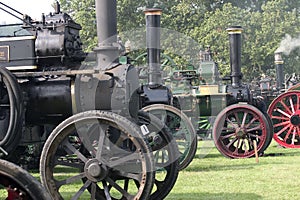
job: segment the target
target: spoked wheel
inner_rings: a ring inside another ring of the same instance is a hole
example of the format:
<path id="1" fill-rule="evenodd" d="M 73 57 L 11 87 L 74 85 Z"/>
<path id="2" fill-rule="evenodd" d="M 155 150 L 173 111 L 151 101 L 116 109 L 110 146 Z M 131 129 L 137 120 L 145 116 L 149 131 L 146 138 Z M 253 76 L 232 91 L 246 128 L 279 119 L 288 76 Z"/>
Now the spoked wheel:
<path id="1" fill-rule="evenodd" d="M 168 127 L 160 121 L 161 120 L 149 113 L 140 112 L 139 117 L 141 125 L 147 127 L 147 133 L 146 137 L 150 145 L 153 152 L 155 168 L 156 172 L 154 186 L 150 195 L 149 200 L 164 199 L 169 193 L 172 189 L 176 182 L 178 176 L 179 170 L 179 153 L 178 148 L 176 142 L 171 133 Z"/>
<path id="2" fill-rule="evenodd" d="M 40 169 L 42 183 L 50 193 L 54 199 L 147 199 L 151 191 L 154 180 L 154 173 L 153 158 L 148 146 L 142 137 L 137 126 L 122 116 L 110 112 L 98 111 L 87 111 L 75 115 L 67 119 L 54 129 L 46 142 L 41 156 Z"/>
<path id="3" fill-rule="evenodd" d="M 164 123 L 165 123 L 170 130 L 177 143 L 180 154 L 179 163 L 179 170 L 186 168 L 190 164 L 194 157 L 197 149 L 197 139 L 196 132 L 191 122 L 187 116 L 182 112 L 178 109 L 174 107 L 169 105 L 159 104 L 152 104 L 141 109 L 154 115 L 160 119 Z"/>
<path id="4" fill-rule="evenodd" d="M 0 122 L 1 126 L 0 133 L 0 146 L 1 148 L 0 155 L 8 155 L 15 150 L 15 148 L 19 143 L 21 139 L 21 126 L 22 122 L 23 108 L 22 93 L 19 85 L 16 79 L 11 72 L 4 67 L 0 67 L 0 73 L 1 77 L 0 82 Z"/>
<path id="5" fill-rule="evenodd" d="M 20 167 L 10 162 L 4 160 L 0 160 L 0 194 L 6 193 L 6 200 L 33 200 L 51 200 L 49 193 L 45 190 L 40 182 L 39 182 L 31 175 L 26 171 Z M 7 190 L 3 193 L 2 190 Z"/>
<path id="6" fill-rule="evenodd" d="M 282 94 L 273 100 L 268 109 L 268 113 L 273 123 L 274 130 L 274 134 L 273 138 L 278 144 L 284 147 L 291 148 L 300 148 L 300 91 L 289 91 Z"/>
<path id="7" fill-rule="evenodd" d="M 270 129 L 270 125 L 265 115 L 259 110 L 255 107 L 251 105 L 245 104 L 234 104 L 223 109 L 218 115 L 214 123 L 213 130 L 213 138 L 216 146 L 220 153 L 227 157 L 232 158 L 246 158 L 251 157 L 255 155 L 255 142 L 256 144 L 258 153 L 262 154 L 265 149 L 267 148 L 272 137 L 272 132 Z"/>

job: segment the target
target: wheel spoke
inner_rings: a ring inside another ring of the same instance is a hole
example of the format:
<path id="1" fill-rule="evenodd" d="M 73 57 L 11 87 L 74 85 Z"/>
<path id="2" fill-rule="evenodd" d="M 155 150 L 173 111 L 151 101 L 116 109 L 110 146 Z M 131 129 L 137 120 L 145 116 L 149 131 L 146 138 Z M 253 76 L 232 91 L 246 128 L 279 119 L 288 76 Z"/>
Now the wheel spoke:
<path id="1" fill-rule="evenodd" d="M 112 187 L 113 187 L 120 192 L 123 196 L 124 197 L 127 199 L 131 199 L 133 198 L 132 195 L 131 195 L 124 189 L 120 186 L 114 181 L 110 178 L 108 176 L 106 180 Z"/>
<path id="2" fill-rule="evenodd" d="M 291 115 L 278 108 L 275 110 L 280 113 L 289 118 L 291 117 Z"/>
<path id="3" fill-rule="evenodd" d="M 238 153 L 238 151 L 240 148 L 239 149 L 241 141 L 241 140 L 239 137 L 237 140 L 237 144 L 235 148 L 234 153 Z"/>
<path id="4" fill-rule="evenodd" d="M 92 200 L 96 199 L 96 183 L 91 183 L 91 193 L 90 191 L 91 195 L 91 200 Z"/>
<path id="5" fill-rule="evenodd" d="M 248 113 L 246 112 L 245 111 L 243 117 L 241 127 L 244 127 L 246 122 L 246 120 Z"/>
<path id="6" fill-rule="evenodd" d="M 77 200 L 82 194 L 86 189 L 87 191 L 87 189 L 91 184 L 92 182 L 89 180 L 87 180 L 84 184 L 79 190 L 72 198 L 72 200 Z"/>
<path id="7" fill-rule="evenodd" d="M 235 142 L 239 139 L 237 138 L 235 138 L 231 140 L 230 143 L 229 143 L 226 145 L 228 149 L 234 142 Z"/>
<path id="8" fill-rule="evenodd" d="M 284 101 L 282 100 L 278 102 L 284 107 L 284 108 L 286 112 L 290 115 L 292 114 L 292 112 L 288 106 L 287 107 L 286 103 L 282 102 Z"/>
<path id="9" fill-rule="evenodd" d="M 249 128 L 256 120 L 259 120 L 257 118 L 253 116 L 253 117 L 249 123 L 248 121 L 248 123 L 245 127 L 245 128 Z"/>
<path id="10" fill-rule="evenodd" d="M 132 164 L 132 166 L 136 165 L 136 163 L 132 162 L 133 163 L 128 162 L 131 161 L 138 160 L 140 158 L 140 154 L 136 153 L 129 153 L 131 154 L 122 157 L 115 160 L 109 161 L 109 163 L 107 163 L 109 167 L 114 168 L 114 167 L 124 165 L 124 163 L 128 164 Z M 134 170 L 133 168 L 132 170 Z"/>
<path id="11" fill-rule="evenodd" d="M 234 129 L 238 128 L 239 127 L 235 124 L 227 117 L 226 120 Z"/>
<path id="12" fill-rule="evenodd" d="M 284 121 L 289 120 L 289 117 L 285 117 L 281 115 L 282 116 L 279 116 L 271 115 L 271 119 L 286 120 Z"/>
<path id="13" fill-rule="evenodd" d="M 285 126 L 290 124 L 290 121 L 285 121 L 274 125 L 274 127 L 276 127 Z"/>
<path id="14" fill-rule="evenodd" d="M 221 139 L 225 139 L 235 136 L 235 132 L 233 132 L 233 133 L 225 135 L 226 136 L 221 135 L 220 137 Z"/>
<path id="15" fill-rule="evenodd" d="M 235 111 L 234 116 L 239 127 L 241 127 L 240 121 L 238 115 L 237 111 L 236 113 Z"/>
<path id="16" fill-rule="evenodd" d="M 66 159 L 61 158 L 61 156 L 55 156 L 56 160 L 55 158 L 55 165 L 53 166 L 62 165 L 60 166 L 70 167 L 74 168 L 81 169 L 83 168 L 84 164 L 83 162 L 73 162 L 74 160 L 73 161 Z"/>
<path id="17" fill-rule="evenodd" d="M 114 171 L 115 175 L 116 175 L 127 178 L 139 181 L 139 183 L 142 179 L 142 174 L 136 173 L 132 173 L 121 171 Z"/>
<path id="18" fill-rule="evenodd" d="M 70 153 L 68 154 L 73 154 L 77 155 L 78 158 L 84 162 L 87 162 L 87 158 L 78 150 L 69 142 L 66 140 L 65 139 L 63 143 L 62 143 L 65 148 L 66 152 Z"/>
<path id="19" fill-rule="evenodd" d="M 292 97 L 289 97 L 289 101 L 292 111 L 292 113 L 295 113 L 294 103 L 293 102 Z"/>
<path id="20" fill-rule="evenodd" d="M 287 142 L 287 140 L 290 135 L 292 130 L 293 130 L 293 125 L 292 127 L 290 124 L 289 129 L 284 139 L 285 142 Z"/>
<path id="21" fill-rule="evenodd" d="M 256 125 L 258 126 L 247 129 L 247 132 L 253 132 L 251 131 L 261 130 L 261 128 L 262 130 L 261 125 Z"/>
<path id="22" fill-rule="evenodd" d="M 288 126 L 286 126 L 279 131 L 280 132 L 274 133 L 278 136 L 290 127 Z"/>
<path id="23" fill-rule="evenodd" d="M 100 126 L 101 125 L 97 126 L 99 131 L 98 130 L 99 134 L 99 137 L 97 150 L 96 155 L 96 159 L 100 160 L 102 153 L 102 149 L 104 145 L 105 134 L 103 130 Z"/>
<path id="24" fill-rule="evenodd" d="M 81 179 L 86 177 L 85 174 L 86 173 L 80 173 L 80 174 L 70 177 L 64 180 L 58 181 L 56 181 L 56 187 L 59 188 L 63 185 L 69 184 L 75 182 L 79 180 L 81 180 Z"/>

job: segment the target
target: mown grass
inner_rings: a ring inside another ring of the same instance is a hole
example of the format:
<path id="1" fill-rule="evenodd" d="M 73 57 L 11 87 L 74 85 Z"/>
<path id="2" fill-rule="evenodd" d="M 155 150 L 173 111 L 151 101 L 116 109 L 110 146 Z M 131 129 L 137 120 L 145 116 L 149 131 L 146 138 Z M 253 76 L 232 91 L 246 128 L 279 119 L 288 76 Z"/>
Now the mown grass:
<path id="1" fill-rule="evenodd" d="M 246 200 L 265 199 L 269 200 L 300 199 L 300 192 L 298 192 L 300 181 L 299 170 L 300 172 L 300 149 L 291 149 L 279 148 L 275 142 L 272 142 L 270 146 L 266 151 L 264 156 L 259 158 L 259 162 L 256 163 L 255 158 L 243 159 L 229 159 L 222 156 L 215 148 L 212 141 L 200 141 L 197 153 L 193 161 L 185 170 L 181 171 L 174 187 L 166 199 L 169 200 L 190 200 L 209 199 L 222 200 L 226 199 L 231 200 Z M 67 187 L 64 192 L 67 196 L 73 193 L 74 187 L 71 186 Z M 39 179 L 39 174 L 35 172 L 33 175 Z M 0 200 L 4 196 L 0 194 Z"/>
<path id="2" fill-rule="evenodd" d="M 268 199 L 272 200 L 295 199 L 300 199 L 300 194 L 298 191 L 300 180 L 299 172 L 300 166 L 300 149 L 287 149 L 278 147 L 276 143 L 272 142 L 270 146 L 266 151 L 263 157 L 260 157 L 257 164 L 255 158 L 243 159 L 229 159 L 224 157 L 214 148 L 212 143 L 207 142 L 205 143 L 199 143 L 198 153 L 190 165 L 185 170 L 181 171 L 176 184 L 166 199 L 171 200 L 216 199 L 241 200 Z"/>

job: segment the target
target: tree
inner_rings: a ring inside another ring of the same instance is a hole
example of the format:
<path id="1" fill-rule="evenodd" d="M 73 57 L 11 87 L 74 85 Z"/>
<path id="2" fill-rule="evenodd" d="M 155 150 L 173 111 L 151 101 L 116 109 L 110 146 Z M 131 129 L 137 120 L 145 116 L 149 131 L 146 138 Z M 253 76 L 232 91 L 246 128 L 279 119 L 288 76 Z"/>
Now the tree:
<path id="1" fill-rule="evenodd" d="M 145 25 L 145 17 L 143 12 L 146 7 L 160 7 L 163 11 L 162 18 L 162 27 L 182 34 L 190 37 L 203 46 L 209 45 L 214 52 L 214 58 L 218 63 L 222 74 L 230 74 L 230 69 L 229 62 L 228 35 L 226 29 L 232 25 L 241 25 L 244 29 L 243 33 L 242 56 L 244 78 L 250 80 L 271 69 L 274 69 L 274 53 L 287 34 L 297 39 L 300 27 L 300 18 L 299 14 L 300 0 L 209 0 L 175 0 L 171 1 L 155 0 L 140 1 L 136 0 L 117 0 L 118 28 L 119 33 L 134 30 L 139 28 L 143 29 Z M 88 0 L 84 1 L 76 0 L 60 0 L 63 9 L 72 15 L 75 20 L 82 25 L 83 29 L 81 35 L 86 50 L 92 50 L 97 43 L 96 35 L 95 8 L 95 0 Z M 296 46 L 290 53 L 290 57 L 284 56 L 285 61 L 285 72 L 288 73 L 299 71 L 299 60 L 298 62 L 299 51 Z M 164 42 L 174 43 L 175 47 L 179 40 L 170 36 L 164 38 Z M 197 51 L 197 49 L 189 49 L 188 45 L 179 50 L 184 54 L 188 51 Z M 174 55 L 176 62 L 185 58 Z M 165 52 L 171 54 L 175 52 L 171 50 Z"/>

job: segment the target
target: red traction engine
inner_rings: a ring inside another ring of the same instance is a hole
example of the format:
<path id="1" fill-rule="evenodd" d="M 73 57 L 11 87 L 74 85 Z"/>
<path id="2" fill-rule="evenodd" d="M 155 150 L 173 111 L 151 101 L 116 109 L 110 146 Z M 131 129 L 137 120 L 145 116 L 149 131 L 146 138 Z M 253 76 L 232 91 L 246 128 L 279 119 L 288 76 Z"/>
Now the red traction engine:
<path id="1" fill-rule="evenodd" d="M 224 79 L 231 81 L 231 84 L 226 85 L 226 107 L 219 113 L 215 119 L 213 129 L 213 138 L 216 146 L 220 153 L 229 158 L 246 158 L 254 156 L 256 154 L 262 154 L 269 145 L 272 139 L 273 131 L 272 124 L 267 112 L 267 107 L 262 98 L 254 96 L 251 92 L 249 85 L 242 83 L 241 62 L 241 35 L 243 29 L 239 26 L 234 26 L 227 29 L 229 35 L 230 49 L 230 59 L 231 73 L 230 77 Z"/>
<path id="2" fill-rule="evenodd" d="M 287 148 L 300 148 L 300 88 L 300 84 L 296 84 L 288 89 L 286 92 L 282 93 L 273 100 L 270 104 L 268 108 L 268 114 L 272 121 L 274 129 L 274 134 L 273 139 L 280 145 Z M 277 71 L 277 81 L 281 84 L 280 74 L 283 74 L 283 66 L 284 62 L 281 55 L 281 52 L 275 52 L 275 63 Z M 283 86 L 279 84 L 279 86 Z"/>

